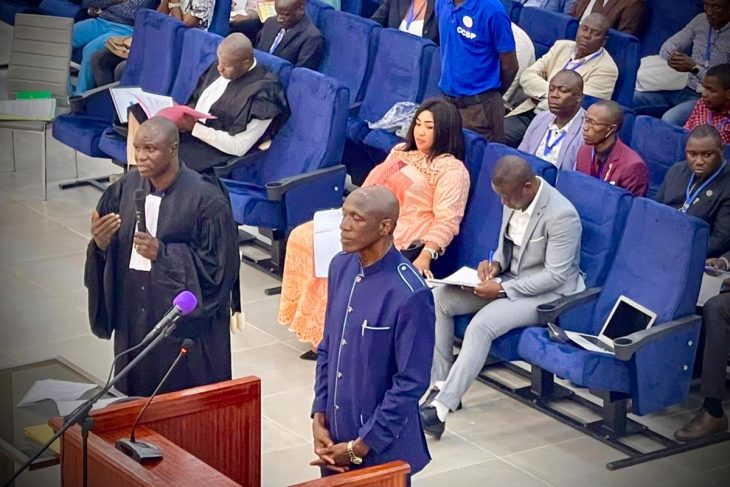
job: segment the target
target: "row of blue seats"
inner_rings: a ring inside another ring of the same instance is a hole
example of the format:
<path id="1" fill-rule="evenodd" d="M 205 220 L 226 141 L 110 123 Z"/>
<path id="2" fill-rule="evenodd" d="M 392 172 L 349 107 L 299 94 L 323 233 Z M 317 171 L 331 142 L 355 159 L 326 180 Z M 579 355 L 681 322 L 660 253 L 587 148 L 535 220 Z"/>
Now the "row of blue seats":
<path id="1" fill-rule="evenodd" d="M 564 299 L 562 304 L 544 308 L 540 323 L 555 322 L 557 314 L 567 310 L 559 324 L 565 329 L 597 335 L 617 298 L 623 294 L 657 312 L 657 324 L 649 330 L 633 334 L 611 355 L 586 351 L 574 346 L 551 342 L 544 327 L 538 326 L 515 330 L 494 341 L 491 354 L 500 361 L 525 361 L 536 369 L 568 379 L 575 385 L 586 387 L 607 401 L 633 399 L 633 413 L 644 415 L 685 401 L 688 395 L 700 329 L 700 318 L 694 314 L 695 303 L 699 290 L 709 229 L 705 223 L 645 198 L 635 198 L 626 191 L 583 174 L 571 171 L 557 172 L 554 166 L 535 157 L 522 154 L 514 149 L 467 134 L 467 155 L 465 159 L 473 184 L 459 232 L 442 257 L 434 263 L 434 274 L 445 275 L 465 265 L 474 267 L 496 246 L 502 218 L 502 203 L 490 185 L 492 169 L 502 156 L 516 154 L 522 155 L 548 184 L 554 184 L 575 206 L 580 216 L 583 230 L 581 241 L 581 269 L 585 275 L 587 290 L 579 295 Z M 469 315 L 456 320 L 456 337 L 463 338 L 468 332 Z"/>

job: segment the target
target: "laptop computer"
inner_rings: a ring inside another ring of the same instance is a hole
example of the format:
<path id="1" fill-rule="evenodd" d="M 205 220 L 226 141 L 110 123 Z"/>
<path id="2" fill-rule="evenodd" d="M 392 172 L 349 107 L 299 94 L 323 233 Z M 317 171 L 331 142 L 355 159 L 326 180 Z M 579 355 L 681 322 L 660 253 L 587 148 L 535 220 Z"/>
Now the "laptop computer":
<path id="1" fill-rule="evenodd" d="M 608 316 L 598 336 L 564 330 L 570 340 L 587 350 L 597 352 L 614 354 L 614 340 L 651 327 L 656 319 L 656 314 L 650 310 L 622 294 L 617 300 L 611 312 Z"/>

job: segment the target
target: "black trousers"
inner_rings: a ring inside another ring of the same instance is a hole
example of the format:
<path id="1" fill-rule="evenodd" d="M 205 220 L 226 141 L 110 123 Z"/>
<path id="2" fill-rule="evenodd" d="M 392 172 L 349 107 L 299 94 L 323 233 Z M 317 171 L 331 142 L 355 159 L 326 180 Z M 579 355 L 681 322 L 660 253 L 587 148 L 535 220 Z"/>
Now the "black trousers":
<path id="1" fill-rule="evenodd" d="M 722 398 L 725 392 L 726 374 L 726 369 L 728 362 L 728 352 L 730 348 L 730 293 L 726 292 L 713 297 L 705 303 L 703 310 L 703 323 L 705 334 L 703 365 L 700 393 L 705 397 L 716 398 Z"/>
<path id="2" fill-rule="evenodd" d="M 505 144 L 511 147 L 517 148 L 520 144 L 528 127 L 536 115 L 533 109 L 513 116 L 508 116 L 504 118 Z"/>

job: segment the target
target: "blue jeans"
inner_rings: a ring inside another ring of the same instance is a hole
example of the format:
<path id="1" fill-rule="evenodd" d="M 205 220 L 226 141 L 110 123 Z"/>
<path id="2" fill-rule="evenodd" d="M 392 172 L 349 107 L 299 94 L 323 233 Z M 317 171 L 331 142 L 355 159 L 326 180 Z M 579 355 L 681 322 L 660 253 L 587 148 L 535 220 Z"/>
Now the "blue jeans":
<path id="1" fill-rule="evenodd" d="M 77 22 L 74 26 L 72 42 L 74 49 L 83 47 L 82 58 L 79 71 L 75 94 L 80 94 L 94 87 L 95 85 L 91 61 L 92 55 L 96 52 L 104 48 L 106 39 L 112 36 L 127 36 L 132 34 L 133 30 L 133 26 L 121 24 L 97 18 L 93 18 Z"/>
<path id="2" fill-rule="evenodd" d="M 694 106 L 701 95 L 694 90 L 689 88 L 685 88 L 681 90 L 648 92 L 635 92 L 633 101 L 634 109 L 637 114 L 645 114 L 660 117 L 663 121 L 680 126 L 683 126 L 689 117 Z"/>

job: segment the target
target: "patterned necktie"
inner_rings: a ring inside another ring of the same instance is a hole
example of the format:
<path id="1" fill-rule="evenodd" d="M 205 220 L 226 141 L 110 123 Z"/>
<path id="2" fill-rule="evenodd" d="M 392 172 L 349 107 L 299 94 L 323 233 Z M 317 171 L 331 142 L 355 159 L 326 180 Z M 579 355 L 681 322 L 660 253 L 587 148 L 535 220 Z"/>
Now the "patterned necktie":
<path id="1" fill-rule="evenodd" d="M 269 53 L 273 53 L 280 43 L 285 33 L 285 29 L 283 27 L 278 33 L 272 45 L 269 50 Z"/>

